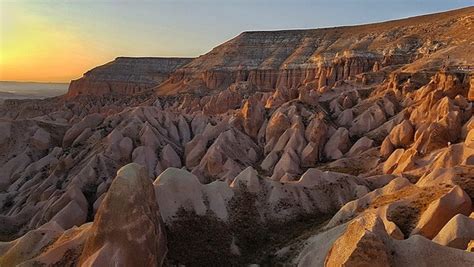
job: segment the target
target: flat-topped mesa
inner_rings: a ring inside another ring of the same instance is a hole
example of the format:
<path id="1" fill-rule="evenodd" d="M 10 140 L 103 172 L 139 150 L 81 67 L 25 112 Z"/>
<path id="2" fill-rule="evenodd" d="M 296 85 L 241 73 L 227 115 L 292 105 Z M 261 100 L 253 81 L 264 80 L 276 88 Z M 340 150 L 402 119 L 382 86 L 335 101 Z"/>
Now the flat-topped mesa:
<path id="1" fill-rule="evenodd" d="M 72 98 L 79 95 L 102 95 L 111 93 L 116 94 L 131 94 L 141 92 L 150 88 L 158 85 L 167 79 L 174 70 L 190 62 L 192 58 L 164 58 L 144 57 L 140 58 L 126 57 L 119 57 L 110 62 L 87 71 L 82 78 L 71 81 L 68 92 L 66 95 L 67 98 Z"/>
<path id="2" fill-rule="evenodd" d="M 261 90 L 271 90 L 282 86 L 293 88 L 313 81 L 317 88 L 324 86 L 333 86 L 336 81 L 344 80 L 364 72 L 377 71 L 387 66 L 409 66 L 413 69 L 425 69 L 438 68 L 446 63 L 447 53 L 451 53 L 454 45 L 456 50 L 468 49 L 470 45 L 466 40 L 470 40 L 463 29 L 473 24 L 474 8 L 467 8 L 448 12 L 380 23 L 357 26 L 301 30 L 245 32 L 231 40 L 215 48 L 208 53 L 195 59 L 172 74 L 170 80 L 155 88 L 159 95 L 171 94 L 199 89 L 223 89 L 235 82 L 245 81 Z M 474 61 L 474 57 L 462 52 L 456 60 L 470 64 Z"/>

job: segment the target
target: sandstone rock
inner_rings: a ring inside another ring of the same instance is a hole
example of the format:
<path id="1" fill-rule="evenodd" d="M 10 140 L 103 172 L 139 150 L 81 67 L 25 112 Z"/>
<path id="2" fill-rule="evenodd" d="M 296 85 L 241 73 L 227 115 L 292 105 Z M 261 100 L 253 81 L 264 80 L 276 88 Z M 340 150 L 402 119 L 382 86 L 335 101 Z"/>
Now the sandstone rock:
<path id="1" fill-rule="evenodd" d="M 162 150 L 160 155 L 161 163 L 162 168 L 165 169 L 169 167 L 174 167 L 179 168 L 182 166 L 180 157 L 178 155 L 168 143 Z"/>
<path id="2" fill-rule="evenodd" d="M 279 180 L 286 174 L 296 174 L 300 173 L 299 161 L 298 157 L 294 151 L 284 152 L 280 159 L 276 164 L 273 170 L 272 180 Z"/>
<path id="3" fill-rule="evenodd" d="M 196 136 L 192 141 L 187 144 L 186 145 L 185 150 L 186 166 L 189 168 L 194 167 L 199 164 L 206 151 L 207 145 L 207 138 L 206 138 L 202 136 Z"/>
<path id="4" fill-rule="evenodd" d="M 88 95 L 99 96 L 109 94 L 131 94 L 141 92 L 157 85 L 166 80 L 172 71 L 188 62 L 192 59 L 184 58 L 140 58 L 118 57 L 113 61 L 101 66 L 95 68 L 86 72 L 82 78 L 71 82 L 67 96 L 69 98 L 73 98 L 77 96 Z"/>
<path id="5" fill-rule="evenodd" d="M 234 188 L 238 188 L 240 186 L 245 186 L 248 191 L 252 193 L 258 193 L 261 191 L 261 187 L 257 172 L 252 167 L 248 167 L 239 174 L 234 180 L 230 186 Z"/>
<path id="6" fill-rule="evenodd" d="M 191 132 L 188 124 L 186 120 L 183 116 L 180 116 L 178 122 L 178 128 L 181 139 L 181 144 L 184 145 L 190 141 L 191 139 Z"/>
<path id="7" fill-rule="evenodd" d="M 201 103 L 205 102 L 202 109 L 205 114 L 219 114 L 227 112 L 229 110 L 239 107 L 241 103 L 242 98 L 239 92 L 227 89 L 218 94 L 202 99 Z"/>
<path id="8" fill-rule="evenodd" d="M 126 137 L 122 139 L 119 144 L 120 154 L 121 152 L 121 158 L 128 159 L 130 158 L 133 148 L 133 141 L 128 137 Z"/>
<path id="9" fill-rule="evenodd" d="M 76 138 L 75 138 L 72 144 L 72 146 L 77 146 L 86 141 L 93 135 L 91 128 L 87 128 Z"/>
<path id="10" fill-rule="evenodd" d="M 410 183 L 407 179 L 399 177 L 401 178 L 396 178 L 391 181 L 383 187 L 375 190 L 367 194 L 356 200 L 350 202 L 344 205 L 332 218 L 326 227 L 328 228 L 336 226 L 349 220 L 368 207 L 370 207 L 371 203 L 376 200 L 380 197 L 384 195 L 388 195 L 395 194 L 400 190 L 410 188 Z M 397 200 L 396 198 L 392 200 L 395 202 Z"/>
<path id="11" fill-rule="evenodd" d="M 277 143 L 276 142 L 280 137 L 286 129 L 287 129 L 291 126 L 289 120 L 286 116 L 286 115 L 278 111 L 276 111 L 271 117 L 267 126 L 266 133 L 266 138 L 267 144 Z M 271 151 L 272 149 L 272 144 L 268 150 L 266 147 L 265 151 Z"/>
<path id="12" fill-rule="evenodd" d="M 470 85 L 468 95 L 468 100 L 470 101 L 474 101 L 474 80 L 471 76 L 470 83 Z"/>
<path id="13" fill-rule="evenodd" d="M 394 242 L 394 246 L 397 256 L 395 260 L 400 266 L 448 266 L 452 265 L 459 266 L 471 266 L 474 262 L 474 257 L 472 254 L 462 251 L 439 245 L 419 235 L 414 235 L 408 239 Z"/>
<path id="14" fill-rule="evenodd" d="M 120 204 L 134 198 L 134 193 L 122 192 L 119 204 L 109 205 L 110 211 L 120 211 L 121 218 L 108 220 L 105 228 L 96 225 L 106 218 L 100 207 L 106 205 L 115 170 L 132 161 L 145 164 L 148 177 L 160 176 L 155 183 L 156 198 L 170 237 L 169 263 L 177 265 L 247 265 L 246 259 L 266 258 L 268 242 L 283 246 L 271 263 L 309 266 L 341 265 L 450 266 L 474 266 L 473 253 L 440 245 L 419 234 L 442 236 L 443 228 L 451 229 L 450 218 L 467 211 L 463 204 L 474 197 L 472 185 L 474 153 L 471 137 L 473 107 L 469 100 L 472 76 L 457 67 L 459 63 L 470 65 L 470 35 L 472 7 L 450 12 L 379 24 L 331 29 L 266 32 L 246 32 L 179 68 L 171 58 L 160 73 L 133 62 L 150 62 L 154 59 L 120 59 L 92 71 L 71 85 L 70 95 L 39 100 L 6 100 L 0 109 L 0 235 L 5 242 L 0 242 L 0 266 L 79 266 L 78 258 L 97 265 L 160 265 L 140 253 L 150 248 L 143 233 L 150 229 L 142 220 L 154 221 L 149 215 L 153 209 L 143 200 L 135 208 Z M 80 256 L 86 240 L 113 227 L 122 233 L 92 238 L 99 244 Z M 96 222 L 75 227 L 97 211 Z M 301 235 L 295 244 L 286 242 L 287 233 Z M 455 185 L 463 189 L 466 195 L 452 197 Z M 319 220 L 336 213 L 327 226 L 319 225 Z M 43 141 L 38 129 L 44 129 L 49 135 L 49 142 Z M 351 173 L 358 176 L 318 170 L 313 167 Z M 110 252 L 117 247 L 133 254 Z M 433 75 L 443 62 L 447 69 Z M 139 257 L 139 261 L 124 261 L 128 256 Z M 180 167 L 185 162 L 186 170 L 178 170 L 169 166 Z M 338 127 L 350 129 L 347 137 Z M 48 233 L 40 226 L 49 223 Z M 418 225 L 418 234 L 410 235 Z M 382 149 L 368 148 L 380 144 Z M 40 229 L 45 237 L 35 234 Z M 313 236 L 300 241 L 308 233 Z M 457 231 L 453 240 L 460 240 Z"/>
<path id="15" fill-rule="evenodd" d="M 89 235 L 89 230 L 92 223 L 87 223 L 79 227 L 75 227 L 71 229 L 65 231 L 56 239 L 50 244 L 46 247 L 42 247 L 41 254 L 30 260 L 23 263 L 23 265 L 38 265 L 45 264 L 43 265 L 66 264 L 73 264 L 77 263 L 77 257 L 81 255 L 82 246 Z"/>
<path id="16" fill-rule="evenodd" d="M 219 135 L 207 150 L 197 166 L 192 171 L 192 173 L 198 176 L 204 184 L 218 179 L 231 181 L 236 176 L 246 167 L 255 164 L 255 156 L 250 151 L 259 151 L 259 148 L 250 137 L 236 129 L 231 128 L 219 134 Z"/>
<path id="17" fill-rule="evenodd" d="M 365 137 L 363 137 L 356 141 L 356 142 L 347 153 L 348 156 L 353 156 L 362 153 L 366 151 L 370 148 L 373 147 L 374 141 L 369 138 Z"/>
<path id="18" fill-rule="evenodd" d="M 464 250 L 467 249 L 469 242 L 474 239 L 474 219 L 468 217 L 461 214 L 458 214 L 451 219 L 440 231 L 433 239 L 433 241 L 439 244 Z"/>
<path id="19" fill-rule="evenodd" d="M 389 136 L 387 136 L 382 143 L 380 149 L 380 154 L 383 159 L 387 159 L 394 151 L 395 150 L 394 146 L 390 140 Z"/>
<path id="20" fill-rule="evenodd" d="M 151 126 L 147 121 L 139 133 L 140 137 L 140 142 L 143 146 L 147 147 L 152 150 L 157 150 L 160 145 L 160 141 L 158 137 L 158 135 L 155 131 L 153 126 Z"/>
<path id="21" fill-rule="evenodd" d="M 154 151 L 149 147 L 145 146 L 140 146 L 136 148 L 135 148 L 132 154 L 132 161 L 141 165 L 144 166 L 147 171 L 150 178 L 154 178 L 154 172 L 157 161 L 158 160 L 156 155 Z"/>
<path id="22" fill-rule="evenodd" d="M 154 184 L 157 200 L 160 206 L 160 211 L 164 221 L 168 223 L 177 218 L 174 217 L 180 209 L 194 212 L 198 215 L 203 215 L 207 213 L 208 207 L 219 218 L 223 220 L 227 220 L 228 214 L 226 207 L 226 202 L 233 194 L 224 182 L 216 181 L 209 185 L 209 187 L 201 184 L 196 176 L 184 170 L 173 168 L 169 168 L 156 178 Z M 206 206 L 205 198 L 207 198 L 210 207 Z"/>
<path id="23" fill-rule="evenodd" d="M 420 234 L 430 239 L 434 238 L 447 222 L 458 213 L 469 215 L 471 211 L 471 200 L 469 197 L 460 187 L 457 186 L 452 189 L 444 196 L 438 200 L 430 204 L 425 212 L 421 216 L 415 228 L 412 232 L 412 234 Z"/>
<path id="24" fill-rule="evenodd" d="M 389 137 L 391 142 L 395 148 L 406 148 L 412 143 L 414 134 L 414 130 L 412 125 L 411 124 L 408 120 L 404 120 L 402 123 L 394 127 L 390 133 Z"/>
<path id="25" fill-rule="evenodd" d="M 324 121 L 322 119 L 318 118 L 313 118 L 308 125 L 305 131 L 305 136 L 308 141 L 317 144 L 322 148 L 327 137 L 328 132 L 328 128 Z"/>
<path id="26" fill-rule="evenodd" d="M 0 252 L 3 255 L 0 258 L 0 264 L 3 266 L 16 266 L 23 262 L 32 258 L 38 254 L 42 248 L 46 246 L 58 237 L 59 237 L 63 229 L 58 225 L 53 222 L 53 223 L 46 224 L 39 228 L 33 231 L 29 232 L 22 237 L 12 242 L 12 244 L 8 246 L 2 246 Z"/>
<path id="27" fill-rule="evenodd" d="M 51 137 L 49 133 L 43 129 L 42 128 L 38 128 L 34 134 L 31 141 L 32 143 L 37 149 L 42 150 L 48 149 L 50 147 Z M 0 142 L 1 144 L 1 140 Z"/>
<path id="28" fill-rule="evenodd" d="M 94 113 L 96 114 L 92 114 L 85 117 L 79 122 L 73 125 L 65 134 L 63 140 L 63 146 L 68 146 L 87 128 L 93 128 L 97 126 L 104 120 L 104 116 L 98 113 Z"/>
<path id="29" fill-rule="evenodd" d="M 83 210 L 83 208 L 82 207 L 78 205 L 76 201 L 72 201 L 67 205 L 52 218 L 51 221 L 54 221 L 64 229 L 68 229 L 74 226 L 79 226 L 86 222 L 87 218 L 87 210 Z"/>
<path id="30" fill-rule="evenodd" d="M 265 109 L 263 105 L 257 97 L 253 96 L 246 100 L 243 106 L 241 111 L 241 115 L 243 119 L 243 127 L 246 133 L 251 137 L 256 138 L 259 130 L 265 118 Z"/>
<path id="31" fill-rule="evenodd" d="M 279 157 L 277 153 L 272 151 L 265 158 L 260 165 L 262 169 L 268 172 L 272 171 L 275 165 L 278 161 Z"/>
<path id="32" fill-rule="evenodd" d="M 371 230 L 366 228 L 365 222 L 353 221 L 347 228 L 344 234 L 335 241 L 325 260 L 325 266 L 388 266 L 390 265 L 388 249 L 381 238 L 377 236 L 377 234 L 371 231 L 382 231 L 384 230 L 377 229 Z M 379 221 L 375 223 L 374 228 L 383 228 L 383 222 Z"/>
<path id="33" fill-rule="evenodd" d="M 348 151 L 350 147 L 350 143 L 349 134 L 348 130 L 342 127 L 341 127 L 337 129 L 337 130 L 329 139 L 324 148 L 324 151 L 327 159 L 338 159 L 342 157 L 344 153 Z"/>
<path id="34" fill-rule="evenodd" d="M 346 109 L 339 114 L 337 118 L 337 123 L 342 126 L 347 127 L 351 126 L 351 124 L 353 120 L 353 113 L 352 109 Z"/>
<path id="35" fill-rule="evenodd" d="M 425 187 L 434 186 L 441 184 L 451 185 L 454 186 L 458 185 L 460 187 L 470 196 L 471 200 L 474 199 L 474 186 L 472 183 L 472 178 L 474 174 L 474 167 L 470 165 L 460 166 L 444 168 L 434 168 L 434 170 L 429 172 L 424 175 L 418 180 L 417 185 Z"/>
<path id="36" fill-rule="evenodd" d="M 21 153 L 21 154 L 7 161 L 4 165 L 0 167 L 0 190 L 2 190 L 9 186 L 11 180 L 14 175 L 21 172 L 22 171 L 31 163 L 32 159 L 25 154 L 27 153 Z"/>
<path id="37" fill-rule="evenodd" d="M 91 233 L 84 246 L 80 260 L 81 266 L 116 265 L 144 265 L 158 266 L 162 265 L 167 251 L 165 238 L 160 221 L 159 210 L 151 182 L 147 177 L 146 170 L 137 164 L 129 164 L 120 169 L 98 211 L 91 229 Z"/>
<path id="38" fill-rule="evenodd" d="M 471 239 L 470 243 L 469 243 L 467 248 L 466 251 L 470 252 L 474 252 L 474 241 L 472 240 Z"/>
<path id="39" fill-rule="evenodd" d="M 473 148 L 474 148 L 474 129 L 472 130 L 470 130 L 466 137 L 465 142 L 466 146 Z"/>
<path id="40" fill-rule="evenodd" d="M 349 132 L 353 135 L 359 136 L 368 132 L 378 127 L 388 120 L 387 119 L 384 110 L 377 104 L 373 104 L 369 109 L 365 111 L 360 115 L 355 118 L 353 122 L 351 127 L 349 128 Z"/>
<path id="41" fill-rule="evenodd" d="M 411 160 L 410 158 L 406 159 L 406 154 L 410 155 L 412 154 L 408 154 L 406 150 L 399 148 L 401 149 L 396 149 L 384 163 L 383 166 L 383 171 L 385 174 L 398 173 L 399 173 L 403 171 L 405 167 L 404 163 L 407 164 L 414 164 Z"/>
<path id="42" fill-rule="evenodd" d="M 319 95 L 318 95 L 316 90 L 312 90 L 314 89 L 310 86 L 305 86 L 300 88 L 299 93 L 298 99 L 304 103 L 311 105 L 315 105 L 318 103 Z"/>
<path id="43" fill-rule="evenodd" d="M 304 166 L 312 166 L 316 164 L 319 161 L 320 157 L 320 152 L 321 148 L 318 143 L 309 142 L 306 147 L 305 147 L 301 153 L 301 165 Z"/>

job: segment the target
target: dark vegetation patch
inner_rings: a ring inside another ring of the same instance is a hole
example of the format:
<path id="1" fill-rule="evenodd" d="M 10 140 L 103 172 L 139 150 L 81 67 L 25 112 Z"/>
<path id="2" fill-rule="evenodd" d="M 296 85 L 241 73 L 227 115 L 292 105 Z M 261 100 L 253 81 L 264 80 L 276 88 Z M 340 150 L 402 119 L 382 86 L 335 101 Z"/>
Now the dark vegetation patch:
<path id="1" fill-rule="evenodd" d="M 408 238 L 410 234 L 414 228 L 419 219 L 420 215 L 420 208 L 413 205 L 400 205 L 393 209 L 387 216 L 388 219 L 396 224 L 404 235 L 404 238 Z"/>
<path id="2" fill-rule="evenodd" d="M 229 227 L 224 222 L 220 220 L 213 214 L 207 214 L 204 216 L 199 216 L 193 212 L 186 211 L 181 208 L 177 213 L 172 225 L 166 225 L 167 242 L 168 250 L 167 258 L 169 265 L 178 265 L 183 264 L 187 266 L 224 266 L 237 263 L 237 256 L 231 254 L 230 248 L 232 241 L 232 236 Z"/>
<path id="3" fill-rule="evenodd" d="M 312 214 L 303 214 L 295 216 L 289 221 L 272 220 L 268 218 L 264 220 L 258 210 L 265 210 L 266 207 L 262 206 L 257 209 L 257 205 L 266 205 L 260 199 L 261 195 L 257 195 L 244 190 L 236 190 L 233 198 L 229 203 L 229 221 L 225 222 L 217 218 L 213 213 L 209 212 L 203 216 L 199 216 L 194 213 L 180 209 L 176 215 L 175 219 L 171 224 L 166 225 L 167 241 L 169 251 L 167 260 L 170 265 L 176 265 L 183 264 L 187 266 L 243 266 L 255 263 L 265 266 L 273 266 L 282 260 L 274 257 L 275 252 L 286 245 L 300 240 L 304 240 L 315 233 L 315 228 L 319 229 L 323 222 L 329 219 L 330 215 Z M 240 255 L 232 254 L 231 249 L 232 243 L 238 247 Z"/>
<path id="4" fill-rule="evenodd" d="M 463 166 L 453 179 L 454 183 L 460 186 L 470 197 L 474 202 L 474 178 L 471 173 L 472 169 L 472 167 L 468 166 Z"/>

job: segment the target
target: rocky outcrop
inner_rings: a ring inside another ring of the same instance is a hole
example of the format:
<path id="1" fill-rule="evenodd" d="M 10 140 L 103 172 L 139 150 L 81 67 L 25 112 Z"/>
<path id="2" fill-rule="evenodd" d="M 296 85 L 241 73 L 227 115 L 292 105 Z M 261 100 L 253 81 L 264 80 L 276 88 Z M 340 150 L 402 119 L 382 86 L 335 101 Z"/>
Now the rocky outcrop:
<path id="1" fill-rule="evenodd" d="M 154 266 L 162 266 L 167 251 L 165 235 L 161 225 L 159 209 L 155 199 L 155 194 L 150 180 L 148 179 L 144 168 L 136 164 L 129 164 L 120 169 L 98 211 L 95 220 L 91 227 L 89 236 L 86 241 L 79 262 L 81 266 L 129 265 Z"/>
<path id="2" fill-rule="evenodd" d="M 444 48 L 441 39 L 452 38 L 436 34 L 446 30 L 443 21 L 449 20 L 449 15 L 441 20 L 436 15 L 378 24 L 353 27 L 342 27 L 335 29 L 324 29 L 266 32 L 245 32 L 231 40 L 215 48 L 210 52 L 177 70 L 169 81 L 158 88 L 158 93 L 167 94 L 205 88 L 212 89 L 225 89 L 232 83 L 245 81 L 263 91 L 278 88 L 296 89 L 302 85 L 312 82 L 318 88 L 333 87 L 336 83 L 350 78 L 354 79 L 359 74 L 370 71 L 377 71 L 387 66 L 399 64 L 406 64 Z M 432 31 L 426 32 L 424 25 L 430 24 Z M 453 27 L 462 27 L 459 19 Z M 422 62 L 426 65 L 432 62 Z M 431 41 L 437 39 L 437 43 Z"/>
<path id="3" fill-rule="evenodd" d="M 138 93 L 158 85 L 166 80 L 174 70 L 190 62 L 192 58 L 138 58 L 118 57 L 115 60 L 86 72 L 82 78 L 71 81 L 68 92 L 66 95 L 67 98 L 73 98 L 80 95 L 88 95 L 99 96 L 107 94 L 114 94 L 121 95 Z"/>
<path id="4" fill-rule="evenodd" d="M 160 215 L 151 181 L 147 178 L 144 168 L 136 164 L 129 164 L 120 169 L 100 207 L 93 223 L 88 223 L 78 227 L 62 227 L 53 220 L 17 239 L 10 242 L 3 242 L 0 246 L 0 265 L 5 266 L 14 266 L 21 264 L 28 266 L 46 265 L 87 266 L 122 265 L 141 263 L 153 266 L 162 266 L 167 251 L 165 234 L 162 228 Z M 73 207 L 76 211 L 69 214 L 64 219 L 70 218 L 76 214 L 78 207 Z M 122 196 L 127 196 L 126 200 Z"/>
<path id="5" fill-rule="evenodd" d="M 262 239 L 258 236 L 252 236 L 255 230 L 262 234 L 269 235 L 278 235 L 284 224 L 292 224 L 295 217 L 310 218 L 314 216 L 323 216 L 337 209 L 351 199 L 363 195 L 367 190 L 363 181 L 353 176 L 310 169 L 303 174 L 296 182 L 279 182 L 266 178 L 261 177 L 255 169 L 248 167 L 237 175 L 230 185 L 222 181 L 217 181 L 207 184 L 201 184 L 196 176 L 184 170 L 172 168 L 166 169 L 154 182 L 155 190 L 162 217 L 167 226 L 168 232 L 171 260 L 191 265 L 205 261 L 208 255 L 214 255 L 214 248 L 204 246 L 206 240 L 189 238 L 204 235 L 209 239 L 221 241 L 218 248 L 219 254 L 228 255 L 225 259 L 217 255 L 212 260 L 216 262 L 234 262 L 238 250 L 243 258 L 256 252 L 248 250 L 249 242 L 262 245 Z M 182 257 L 186 253 L 175 249 L 184 250 L 202 251 L 195 257 Z M 246 228 L 252 225 L 251 238 L 247 234 Z M 273 225 L 275 233 L 269 232 Z M 182 258 L 175 258 L 180 254 Z"/>

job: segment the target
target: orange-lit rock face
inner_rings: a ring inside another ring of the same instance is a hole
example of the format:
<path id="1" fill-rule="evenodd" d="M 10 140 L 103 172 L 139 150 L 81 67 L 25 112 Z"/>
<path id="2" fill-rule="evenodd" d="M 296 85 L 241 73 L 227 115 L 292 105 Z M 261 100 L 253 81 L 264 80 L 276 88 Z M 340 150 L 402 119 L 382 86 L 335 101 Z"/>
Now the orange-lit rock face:
<path id="1" fill-rule="evenodd" d="M 309 56 L 305 56 L 296 60 L 304 62 L 293 63 L 285 61 L 285 55 L 269 55 L 269 58 L 260 58 L 263 65 L 266 61 L 275 62 L 267 66 L 260 66 L 253 61 L 254 59 L 241 58 L 242 62 L 250 61 L 248 65 L 244 64 L 235 67 L 221 66 L 202 66 L 210 69 L 203 72 L 201 67 L 195 67 L 194 64 L 200 64 L 201 59 L 197 59 L 173 74 L 170 80 L 170 84 L 164 84 L 156 90 L 160 94 L 166 94 L 168 88 L 173 86 L 173 84 L 187 88 L 186 84 L 191 80 L 197 79 L 201 80 L 203 85 L 209 89 L 220 89 L 225 88 L 235 82 L 246 82 L 262 91 L 271 91 L 277 88 L 297 88 L 302 85 L 312 82 L 316 85 L 316 89 L 325 86 L 332 87 L 337 81 L 341 81 L 350 77 L 354 77 L 359 74 L 371 70 L 377 59 L 376 55 L 368 54 L 354 55 L 350 54 L 340 56 L 335 54 L 325 57 L 317 57 L 313 59 Z M 266 38 L 265 33 L 261 33 L 262 46 L 259 50 L 268 48 L 264 46 Z M 234 42 L 246 42 L 245 32 L 242 37 L 237 37 Z M 293 44 L 295 49 L 302 49 L 297 46 L 305 44 Z M 232 49 L 232 47 L 222 48 L 218 47 L 215 49 Z M 241 49 L 246 49 L 242 45 L 236 44 Z M 251 51 L 256 47 L 248 47 Z M 205 59 L 212 62 L 213 58 Z M 187 89 L 191 90 L 194 88 L 190 87 Z M 207 57 L 213 57 L 212 54 Z M 273 58 L 278 56 L 282 58 Z"/>
<path id="2" fill-rule="evenodd" d="M 67 98 L 72 98 L 81 95 L 89 95 L 98 96 L 110 94 L 124 95 L 138 93 L 158 85 L 167 79 L 174 70 L 191 61 L 191 59 L 183 58 L 133 58 L 119 57 L 113 61 L 101 66 L 95 68 L 85 73 L 83 77 L 77 80 L 72 81 L 67 94 Z"/>
<path id="3" fill-rule="evenodd" d="M 468 96 L 468 100 L 470 101 L 474 101 L 474 76 L 471 76 L 470 79 L 470 84 Z"/>

